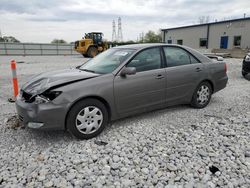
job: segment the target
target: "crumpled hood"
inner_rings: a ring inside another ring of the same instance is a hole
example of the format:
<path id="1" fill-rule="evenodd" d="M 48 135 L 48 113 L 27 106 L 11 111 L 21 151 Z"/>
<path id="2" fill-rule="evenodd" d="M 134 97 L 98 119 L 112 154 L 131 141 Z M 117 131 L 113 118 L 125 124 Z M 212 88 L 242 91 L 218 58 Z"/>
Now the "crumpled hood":
<path id="1" fill-rule="evenodd" d="M 92 73 L 79 70 L 80 69 L 64 69 L 66 70 L 53 71 L 45 73 L 40 74 L 32 77 L 28 82 L 23 85 L 22 90 L 34 96 L 35 95 L 43 93 L 43 92 L 52 87 L 54 87 L 74 82 L 83 80 L 88 79 L 99 76 L 99 74 Z"/>

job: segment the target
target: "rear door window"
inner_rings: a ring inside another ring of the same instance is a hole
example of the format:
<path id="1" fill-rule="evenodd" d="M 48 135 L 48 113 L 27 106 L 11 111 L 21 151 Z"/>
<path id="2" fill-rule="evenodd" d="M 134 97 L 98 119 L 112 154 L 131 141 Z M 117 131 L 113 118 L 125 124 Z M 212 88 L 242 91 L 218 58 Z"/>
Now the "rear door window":
<path id="1" fill-rule="evenodd" d="M 191 64 L 190 58 L 190 54 L 184 50 L 180 48 L 176 47 L 163 47 L 167 63 L 167 67 L 170 67 L 179 66 Z M 195 62 L 195 58 L 193 61 Z"/>
<path id="2" fill-rule="evenodd" d="M 190 58 L 191 64 L 201 63 L 196 59 L 196 58 L 191 55 L 190 54 Z"/>

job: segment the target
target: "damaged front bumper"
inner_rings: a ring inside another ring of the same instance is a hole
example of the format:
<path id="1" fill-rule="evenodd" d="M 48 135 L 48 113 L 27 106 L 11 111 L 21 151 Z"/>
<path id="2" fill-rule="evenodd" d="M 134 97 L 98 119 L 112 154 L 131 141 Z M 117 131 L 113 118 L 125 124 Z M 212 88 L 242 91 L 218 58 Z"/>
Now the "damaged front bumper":
<path id="1" fill-rule="evenodd" d="M 26 102 L 18 95 L 16 99 L 16 107 L 19 119 L 24 125 L 30 128 L 38 129 L 51 130 L 65 130 L 65 119 L 67 114 L 67 110 L 70 104 L 57 104 L 53 103 L 53 101 L 46 103 L 38 104 L 32 103 L 28 103 Z"/>

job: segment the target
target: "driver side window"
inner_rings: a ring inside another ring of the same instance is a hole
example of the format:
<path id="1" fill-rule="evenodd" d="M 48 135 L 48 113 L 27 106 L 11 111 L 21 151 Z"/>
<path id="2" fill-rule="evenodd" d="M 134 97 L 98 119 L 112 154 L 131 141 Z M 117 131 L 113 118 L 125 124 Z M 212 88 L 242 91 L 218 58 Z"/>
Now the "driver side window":
<path id="1" fill-rule="evenodd" d="M 127 66 L 128 67 L 135 67 L 137 72 L 150 71 L 148 70 L 160 69 L 161 67 L 161 60 L 160 49 L 158 48 L 152 48 L 144 50 L 135 56 L 130 62 Z"/>

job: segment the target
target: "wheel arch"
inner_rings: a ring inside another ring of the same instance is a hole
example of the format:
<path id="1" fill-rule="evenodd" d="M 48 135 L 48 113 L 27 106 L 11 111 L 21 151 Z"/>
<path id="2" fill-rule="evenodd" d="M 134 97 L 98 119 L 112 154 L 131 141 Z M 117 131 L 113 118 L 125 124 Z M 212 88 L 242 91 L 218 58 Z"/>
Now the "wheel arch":
<path id="1" fill-rule="evenodd" d="M 214 83 L 209 79 L 204 79 L 206 80 L 202 80 L 198 85 L 199 85 L 204 82 L 208 82 L 210 84 L 212 91 L 212 95 L 214 92 Z"/>
<path id="2" fill-rule="evenodd" d="M 67 126 L 66 122 L 68 117 L 68 115 L 73 106 L 79 102 L 80 101 L 88 99 L 95 99 L 99 101 L 104 104 L 104 105 L 106 108 L 108 112 L 108 121 L 112 120 L 111 119 L 111 108 L 108 102 L 103 98 L 102 97 L 93 95 L 94 96 L 85 96 L 78 99 L 73 102 L 68 109 L 66 114 L 64 122 L 64 126 L 65 130 L 67 130 Z"/>

